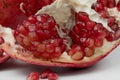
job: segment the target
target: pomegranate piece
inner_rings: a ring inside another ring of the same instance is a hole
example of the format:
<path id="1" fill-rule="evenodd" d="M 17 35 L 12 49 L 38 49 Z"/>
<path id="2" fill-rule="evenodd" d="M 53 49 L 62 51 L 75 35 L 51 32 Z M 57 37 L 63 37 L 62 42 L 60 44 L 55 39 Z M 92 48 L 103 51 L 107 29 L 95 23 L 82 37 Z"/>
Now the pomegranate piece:
<path id="1" fill-rule="evenodd" d="M 23 3 L 23 8 L 25 12 L 24 13 L 28 16 L 33 15 L 40 9 L 45 6 L 49 5 L 55 1 L 56 0 L 24 0 Z"/>
<path id="2" fill-rule="evenodd" d="M 16 59 L 22 60 L 28 63 L 39 65 L 48 66 L 52 66 L 73 67 L 77 67 L 79 68 L 88 67 L 96 63 L 100 60 L 104 58 L 106 56 L 116 47 L 120 44 L 120 35 L 119 24 L 118 24 L 120 20 L 117 18 L 111 15 L 108 10 L 109 9 L 113 9 L 114 4 L 109 3 L 109 7 L 107 2 L 103 0 L 97 0 L 97 1 L 93 6 L 93 1 L 89 0 L 90 3 L 82 3 L 78 0 L 56 0 L 54 3 L 39 10 L 34 16 L 30 16 L 28 19 L 24 20 L 22 24 L 17 26 L 16 30 L 12 30 L 8 28 L 6 28 L 0 27 L 0 34 L 5 34 L 0 36 L 3 37 L 5 41 L 0 47 L 2 49 L 10 56 Z M 91 5 L 94 10 L 91 9 L 90 5 L 91 3 Z M 42 76 L 44 77 L 45 76 L 46 78 L 46 74 Z M 55 74 L 52 74 L 49 76 L 54 75 L 55 77 Z M 49 79 L 54 78 L 53 76 Z M 77 7 L 74 5 L 76 3 Z M 109 0 L 110 2 L 113 0 Z M 117 14 L 114 15 L 117 16 Z M 10 38 L 10 40 L 7 39 Z M 112 8 L 111 7 L 112 4 Z"/>
<path id="3" fill-rule="evenodd" d="M 0 0 L 0 24 L 7 27 L 15 28 L 17 24 L 21 23 L 23 19 L 24 20 L 26 18 L 25 14 L 20 10 L 20 2 L 21 4 L 22 0 Z"/>
<path id="4" fill-rule="evenodd" d="M 64 39 L 60 38 L 57 32 L 56 27 L 58 27 L 58 26 L 55 21 L 54 18 L 46 14 L 40 14 L 42 15 L 31 16 L 26 20 L 24 21 L 22 25 L 18 25 L 17 30 L 16 28 L 15 34 L 14 34 L 17 41 L 19 43 L 25 48 L 28 50 L 33 52 L 34 56 L 38 57 L 47 58 L 53 58 L 58 57 L 62 54 L 66 47 L 67 46 L 62 43 L 64 43 Z"/>

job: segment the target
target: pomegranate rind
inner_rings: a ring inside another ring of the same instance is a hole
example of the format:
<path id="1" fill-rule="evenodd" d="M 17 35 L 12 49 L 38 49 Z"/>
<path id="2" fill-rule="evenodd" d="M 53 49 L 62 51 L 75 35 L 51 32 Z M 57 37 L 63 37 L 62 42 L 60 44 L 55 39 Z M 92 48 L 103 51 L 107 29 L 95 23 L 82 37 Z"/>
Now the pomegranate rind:
<path id="1" fill-rule="evenodd" d="M 113 42 L 106 42 L 108 41 L 104 40 L 104 45 L 100 48 L 96 49 L 95 54 L 93 56 L 89 57 L 84 57 L 84 59 L 76 61 L 76 60 L 71 59 L 71 57 L 66 54 L 66 52 L 61 55 L 62 56 L 56 59 L 50 59 L 48 60 L 34 57 L 31 52 L 30 52 L 26 50 L 18 44 L 16 44 L 16 42 L 13 36 L 13 33 L 14 31 L 8 28 L 0 27 L 0 37 L 1 35 L 4 39 L 5 41 L 6 42 L 1 45 L 0 44 L 0 48 L 4 50 L 5 52 L 6 53 L 11 57 L 15 59 L 21 60 L 28 63 L 42 66 L 53 66 L 64 67 L 68 67 L 81 68 L 88 67 L 93 65 L 105 57 L 114 49 L 120 44 L 120 39 L 117 40 Z"/>
<path id="2" fill-rule="evenodd" d="M 0 56 L 0 64 L 6 62 L 10 57 L 11 56 L 5 55 L 4 56 Z"/>

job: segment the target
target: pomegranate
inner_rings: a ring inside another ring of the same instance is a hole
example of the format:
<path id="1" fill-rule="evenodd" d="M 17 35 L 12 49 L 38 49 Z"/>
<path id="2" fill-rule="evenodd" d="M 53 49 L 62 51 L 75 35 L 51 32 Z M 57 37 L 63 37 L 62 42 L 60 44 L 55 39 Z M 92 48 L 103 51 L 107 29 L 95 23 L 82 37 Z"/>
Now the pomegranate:
<path id="1" fill-rule="evenodd" d="M 118 3 L 114 0 L 97 0 L 96 2 L 92 0 L 86 0 L 82 1 L 76 0 L 56 0 L 55 2 L 49 5 L 44 7 L 37 12 L 34 16 L 31 16 L 24 20 L 22 24 L 18 25 L 16 29 L 14 30 L 13 30 L 9 28 L 0 27 L 0 36 L 5 40 L 3 44 L 0 45 L 0 48 L 4 50 L 7 54 L 15 59 L 23 60 L 24 61 L 28 63 L 39 65 L 47 66 L 51 66 L 72 67 L 76 67 L 80 68 L 87 67 L 91 66 L 106 56 L 115 48 L 120 44 L 120 29 L 119 25 L 120 20 L 119 15 L 119 1 Z M 54 75 L 53 73 L 49 76 Z"/>

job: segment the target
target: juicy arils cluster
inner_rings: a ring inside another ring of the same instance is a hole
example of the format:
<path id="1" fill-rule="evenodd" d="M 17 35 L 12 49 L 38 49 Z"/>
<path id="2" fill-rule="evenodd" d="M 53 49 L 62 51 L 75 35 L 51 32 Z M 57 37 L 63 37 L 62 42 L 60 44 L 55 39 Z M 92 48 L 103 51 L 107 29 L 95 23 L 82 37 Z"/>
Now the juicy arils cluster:
<path id="1" fill-rule="evenodd" d="M 60 38 L 60 37 L 57 32 L 56 28 L 60 27 L 56 24 L 56 23 L 53 17 L 50 16 L 46 14 L 42 14 L 42 15 L 31 16 L 26 20 L 24 21 L 22 25 L 18 25 L 18 26 L 15 32 L 15 37 L 18 43 L 28 50 L 32 51 L 34 55 L 34 56 L 38 57 L 47 58 L 54 58 L 58 57 L 65 51 L 66 45 L 64 43 L 64 39 Z"/>
<path id="2" fill-rule="evenodd" d="M 110 41 L 114 41 L 114 40 L 119 38 L 120 36 L 120 35 L 119 20 L 116 19 L 118 16 L 113 13 L 110 12 L 115 12 L 119 14 L 120 9 L 119 5 L 120 7 L 120 0 L 118 3 L 114 0 L 105 0 L 107 1 L 101 0 L 97 0 L 97 2 L 93 4 L 91 8 L 93 9 L 101 15 L 101 17 L 105 18 L 106 20 L 107 18 L 107 24 L 112 31 L 111 32 L 105 31 L 108 32 L 107 37 L 108 40 Z"/>
<path id="3" fill-rule="evenodd" d="M 77 60 L 81 60 L 85 57 L 89 57 L 95 54 L 95 49 L 103 46 L 105 38 L 108 41 L 113 41 L 117 39 L 115 35 L 104 27 L 102 23 L 98 23 L 90 19 L 88 14 L 85 12 L 79 11 L 81 12 L 74 12 L 74 14 L 72 14 L 72 19 L 74 18 L 73 22 L 74 24 L 70 29 L 68 32 L 65 28 L 64 30 L 64 26 L 59 26 L 53 17 L 52 17 L 47 14 L 41 14 L 33 16 L 31 16 L 26 20 L 24 21 L 22 25 L 18 25 L 14 35 L 18 43 L 24 47 L 26 49 L 32 52 L 35 57 L 39 58 L 48 59 L 59 58 L 63 53 L 67 53 L 68 56 L 71 56 L 72 59 Z M 60 37 L 59 30 L 60 29 L 61 29 L 62 33 L 66 34 L 65 37 Z M 109 24 L 111 24 L 111 20 L 109 17 Z M 68 45 L 68 42 L 71 41 L 71 44 Z M 68 40 L 68 36 L 69 38 L 71 40 Z M 118 26 L 115 27 L 119 28 Z"/>

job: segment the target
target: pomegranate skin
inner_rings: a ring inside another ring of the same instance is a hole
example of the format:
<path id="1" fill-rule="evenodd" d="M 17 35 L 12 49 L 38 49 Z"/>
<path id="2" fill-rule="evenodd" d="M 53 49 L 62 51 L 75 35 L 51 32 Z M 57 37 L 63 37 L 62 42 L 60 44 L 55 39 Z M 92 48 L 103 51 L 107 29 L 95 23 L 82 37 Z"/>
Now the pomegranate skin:
<path id="1" fill-rule="evenodd" d="M 80 62 L 74 61 L 73 63 L 69 63 L 56 61 L 42 61 L 38 59 L 36 59 L 36 60 L 31 57 L 28 58 L 30 59 L 26 59 L 26 56 L 22 55 L 15 56 L 15 54 L 10 54 L 13 53 L 14 53 L 10 48 L 10 46 L 8 45 L 5 46 L 4 49 L 8 55 L 17 60 L 17 59 L 25 62 L 28 63 L 41 66 L 49 66 L 56 67 L 54 66 L 59 67 L 64 67 L 79 68 L 83 68 L 92 66 L 98 62 L 99 61 L 106 57 L 107 55 L 113 51 L 116 47 L 120 45 L 120 42 L 119 40 L 119 43 L 118 43 L 115 45 L 114 46 L 112 49 L 105 54 L 103 56 L 101 53 L 101 55 L 94 58 L 88 61 L 78 61 Z M 16 53 L 16 54 L 20 54 L 18 53 Z"/>

